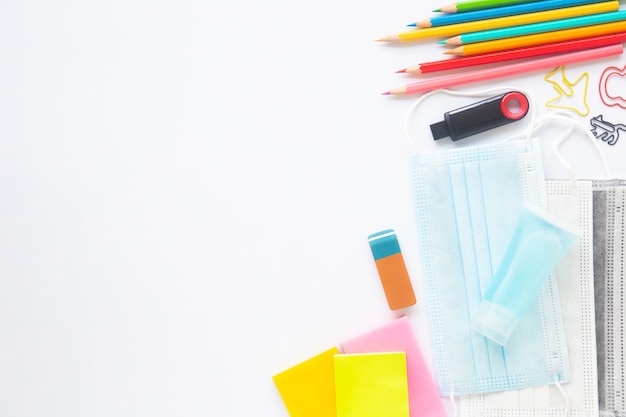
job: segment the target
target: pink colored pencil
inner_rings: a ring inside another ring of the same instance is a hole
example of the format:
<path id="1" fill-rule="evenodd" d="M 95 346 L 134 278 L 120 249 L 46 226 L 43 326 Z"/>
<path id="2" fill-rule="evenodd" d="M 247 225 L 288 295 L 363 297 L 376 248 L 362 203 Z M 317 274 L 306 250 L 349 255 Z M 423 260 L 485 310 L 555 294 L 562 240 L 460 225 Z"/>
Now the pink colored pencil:
<path id="1" fill-rule="evenodd" d="M 624 46 L 620 43 L 614 45 L 557 55 L 508 65 L 439 77 L 410 84 L 395 88 L 382 94 L 387 95 L 405 95 L 421 93 L 453 86 L 477 82 L 549 68 L 555 67 L 578 62 L 622 54 Z"/>

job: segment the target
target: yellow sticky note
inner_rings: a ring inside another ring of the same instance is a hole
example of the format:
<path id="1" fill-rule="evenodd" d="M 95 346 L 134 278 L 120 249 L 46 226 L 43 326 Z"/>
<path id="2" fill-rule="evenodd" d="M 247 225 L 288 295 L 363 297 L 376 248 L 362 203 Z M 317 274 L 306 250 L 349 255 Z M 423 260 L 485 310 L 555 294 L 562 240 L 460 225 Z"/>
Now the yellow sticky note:
<path id="1" fill-rule="evenodd" d="M 291 417 L 336 417 L 334 362 L 334 356 L 340 352 L 335 347 L 324 352 L 274 376 L 273 380 Z"/>
<path id="2" fill-rule="evenodd" d="M 335 380 L 337 417 L 409 417 L 408 389 L 407 380 L 406 355 L 403 351 L 387 353 L 341 354 L 335 355 Z"/>

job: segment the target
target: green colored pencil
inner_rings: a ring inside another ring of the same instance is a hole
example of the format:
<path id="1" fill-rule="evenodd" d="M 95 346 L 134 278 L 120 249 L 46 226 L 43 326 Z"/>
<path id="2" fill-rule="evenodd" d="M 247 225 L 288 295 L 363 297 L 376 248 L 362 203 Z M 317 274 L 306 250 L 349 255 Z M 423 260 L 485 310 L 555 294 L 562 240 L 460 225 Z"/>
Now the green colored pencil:
<path id="1" fill-rule="evenodd" d="M 626 21 L 626 10 L 620 10 L 618 11 L 556 20 L 489 30 L 480 31 L 459 35 L 438 43 L 453 46 L 458 46 L 473 43 L 489 41 L 499 39 L 516 37 L 560 30 L 576 28 L 620 21 Z"/>
<path id="2" fill-rule="evenodd" d="M 466 1 L 455 3 L 434 10 L 434 12 L 457 13 L 503 6 L 517 4 L 534 2 L 539 0 L 469 0 Z"/>

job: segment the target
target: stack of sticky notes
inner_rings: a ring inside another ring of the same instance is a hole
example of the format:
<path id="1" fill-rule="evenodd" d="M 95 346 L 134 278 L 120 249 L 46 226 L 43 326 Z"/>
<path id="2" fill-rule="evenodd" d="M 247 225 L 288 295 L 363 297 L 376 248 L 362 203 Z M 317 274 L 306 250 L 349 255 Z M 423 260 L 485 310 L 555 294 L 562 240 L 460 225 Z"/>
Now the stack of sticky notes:
<path id="1" fill-rule="evenodd" d="M 335 347 L 286 370 L 273 377 L 275 384 L 291 417 L 445 417 L 446 413 L 441 399 L 411 328 L 409 319 L 405 316 L 365 334 L 342 343 L 343 354 Z"/>

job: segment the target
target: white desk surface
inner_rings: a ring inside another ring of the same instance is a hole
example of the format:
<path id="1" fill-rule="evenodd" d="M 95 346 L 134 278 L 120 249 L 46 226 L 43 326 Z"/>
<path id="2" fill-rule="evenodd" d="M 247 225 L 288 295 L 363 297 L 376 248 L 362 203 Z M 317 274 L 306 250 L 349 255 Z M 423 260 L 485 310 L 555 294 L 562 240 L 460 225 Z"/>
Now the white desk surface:
<path id="1" fill-rule="evenodd" d="M 383 91 L 418 79 L 394 72 L 409 65 L 440 58 L 443 48 L 432 40 L 399 46 L 376 43 L 374 39 L 400 30 L 444 3 L 436 1 L 281 1 L 112 0 L 104 2 L 9 0 L 0 2 L 0 416 L 22 417 L 288 416 L 270 377 L 276 373 L 398 316 L 387 307 L 366 237 L 385 228 L 396 229 L 419 302 L 408 312 L 427 358 L 432 355 L 423 301 L 407 161 L 413 150 L 402 132 L 406 112 L 418 97 L 381 97 Z M 524 129 L 528 119 L 457 144 L 432 142 L 427 125 L 439 121 L 444 112 L 481 99 L 435 96 L 411 122 L 423 150 L 495 142 Z M 570 78 L 589 71 L 589 115 L 575 117 L 583 123 L 600 114 L 613 123 L 626 122 L 625 109 L 603 106 L 597 93 L 600 74 L 607 66 L 625 67 L 625 56 L 567 66 Z M 468 92 L 495 86 L 519 88 L 532 92 L 538 116 L 547 112 L 545 103 L 556 95 L 542 71 L 456 88 Z M 590 141 L 578 133 L 562 147 L 581 179 L 604 176 Z M 626 136 L 612 146 L 600 142 L 615 176 L 626 177 Z M 541 132 L 547 178 L 567 177 L 550 152 L 557 130 Z M 611 87 L 626 92 L 626 78 L 613 77 Z"/>

